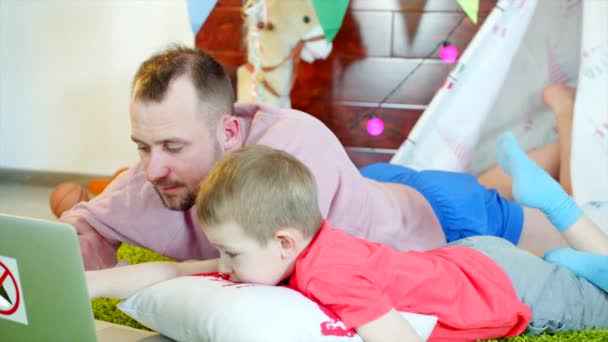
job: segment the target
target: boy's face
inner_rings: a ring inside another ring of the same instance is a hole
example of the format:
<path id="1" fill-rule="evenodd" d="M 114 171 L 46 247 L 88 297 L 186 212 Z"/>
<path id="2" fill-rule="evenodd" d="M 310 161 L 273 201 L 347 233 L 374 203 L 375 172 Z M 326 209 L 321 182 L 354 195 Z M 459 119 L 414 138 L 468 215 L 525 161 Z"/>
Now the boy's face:
<path id="1" fill-rule="evenodd" d="M 286 251 L 280 238 L 272 238 L 264 247 L 256 240 L 248 236 L 238 224 L 228 223 L 204 229 L 211 244 L 215 246 L 220 252 L 219 273 L 228 274 L 233 282 L 269 285 L 276 285 L 289 276 L 292 271 L 293 258 Z"/>

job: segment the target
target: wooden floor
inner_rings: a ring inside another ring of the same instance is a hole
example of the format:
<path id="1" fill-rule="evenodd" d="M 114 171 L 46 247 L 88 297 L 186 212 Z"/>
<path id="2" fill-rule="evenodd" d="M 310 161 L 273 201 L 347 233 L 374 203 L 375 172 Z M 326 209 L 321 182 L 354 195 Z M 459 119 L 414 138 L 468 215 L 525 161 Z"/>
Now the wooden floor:
<path id="1" fill-rule="evenodd" d="M 103 177 L 100 175 L 87 175 L 60 173 L 44 172 L 37 172 L 17 170 L 0 169 L 0 213 L 32 217 L 36 218 L 52 220 L 56 219 L 50 208 L 49 201 L 52 192 L 57 184 L 64 182 L 74 182 L 86 186 L 89 180 L 94 178 Z"/>

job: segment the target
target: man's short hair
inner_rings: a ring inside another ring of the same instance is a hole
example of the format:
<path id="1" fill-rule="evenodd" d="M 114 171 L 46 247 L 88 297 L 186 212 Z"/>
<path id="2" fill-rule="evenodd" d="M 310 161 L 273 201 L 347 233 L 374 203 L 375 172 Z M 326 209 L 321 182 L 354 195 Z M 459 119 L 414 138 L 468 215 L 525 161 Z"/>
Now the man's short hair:
<path id="1" fill-rule="evenodd" d="M 188 76 L 194 86 L 203 107 L 213 119 L 218 119 L 222 115 L 228 114 L 232 116 L 235 99 L 231 81 L 224 69 L 211 55 L 200 49 L 177 45 L 173 45 L 167 49 L 151 57 L 142 63 L 135 75 L 132 86 L 132 97 L 137 100 L 159 102 L 163 100 L 172 81 L 183 76 Z"/>

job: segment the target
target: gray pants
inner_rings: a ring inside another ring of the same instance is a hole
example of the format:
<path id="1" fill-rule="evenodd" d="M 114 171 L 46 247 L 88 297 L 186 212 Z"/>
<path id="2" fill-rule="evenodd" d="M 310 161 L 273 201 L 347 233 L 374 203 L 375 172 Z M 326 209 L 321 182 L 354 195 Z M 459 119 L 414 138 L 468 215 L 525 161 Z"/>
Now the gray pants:
<path id="1" fill-rule="evenodd" d="M 508 241 L 500 238 L 489 236 L 476 236 L 455 241 L 449 245 L 465 246 L 479 251 L 491 258 L 504 270 L 511 280 L 520 300 L 531 308 L 533 316 L 525 334 L 536 335 L 546 332 L 553 332 L 588 329 L 593 328 L 608 328 L 608 294 L 587 281 L 574 275 L 564 267 L 549 263 L 524 250 L 518 248 Z"/>

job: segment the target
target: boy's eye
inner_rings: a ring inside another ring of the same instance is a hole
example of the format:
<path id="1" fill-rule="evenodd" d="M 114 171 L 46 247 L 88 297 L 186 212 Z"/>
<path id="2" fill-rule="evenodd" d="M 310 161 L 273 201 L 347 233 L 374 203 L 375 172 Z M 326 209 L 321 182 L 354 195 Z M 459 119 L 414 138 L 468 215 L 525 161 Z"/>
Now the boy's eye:
<path id="1" fill-rule="evenodd" d="M 225 253 L 228 257 L 233 258 L 239 255 L 237 254 L 239 253 L 234 253 L 226 251 L 225 252 Z"/>

